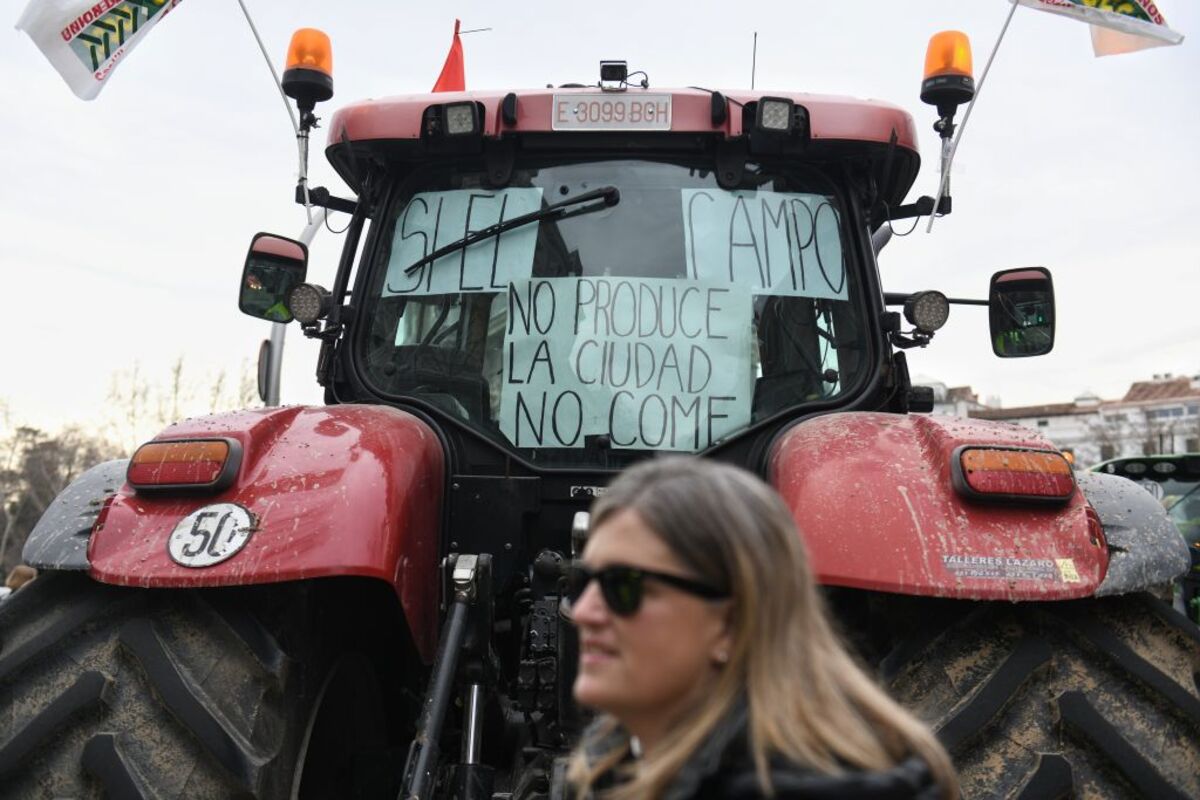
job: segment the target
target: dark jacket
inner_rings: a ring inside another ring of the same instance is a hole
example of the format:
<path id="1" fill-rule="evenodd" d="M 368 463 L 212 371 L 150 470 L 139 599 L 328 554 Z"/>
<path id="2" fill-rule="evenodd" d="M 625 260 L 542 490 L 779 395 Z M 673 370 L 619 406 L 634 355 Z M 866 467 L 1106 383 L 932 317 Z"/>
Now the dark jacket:
<path id="1" fill-rule="evenodd" d="M 888 770 L 876 772 L 848 771 L 840 775 L 823 775 L 803 766 L 782 760 L 772 761 L 770 775 L 777 800 L 937 800 L 940 794 L 926 763 L 918 757 L 913 757 Z M 684 765 L 661 800 L 756 800 L 767 797 L 762 791 L 750 752 L 745 708 L 740 708 L 716 728 L 711 736 Z M 613 785 L 610 775 L 608 780 L 600 780 L 599 787 Z"/>

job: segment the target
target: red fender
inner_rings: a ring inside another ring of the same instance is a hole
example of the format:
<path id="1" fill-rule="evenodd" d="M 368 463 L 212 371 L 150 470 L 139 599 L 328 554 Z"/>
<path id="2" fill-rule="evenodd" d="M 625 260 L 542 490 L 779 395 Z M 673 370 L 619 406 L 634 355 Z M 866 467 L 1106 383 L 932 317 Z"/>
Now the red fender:
<path id="1" fill-rule="evenodd" d="M 229 436 L 241 443 L 243 456 L 233 485 L 220 493 L 205 495 L 136 494 L 127 483 L 111 499 L 95 524 L 88 548 L 91 575 L 101 582 L 148 587 L 191 587 L 257 584 L 333 576 L 364 576 L 389 581 L 397 593 L 419 652 L 427 660 L 432 659 L 437 637 L 438 558 L 445 456 L 438 438 L 426 424 L 409 414 L 383 406 L 342 405 L 242 411 L 190 420 L 172 425 L 156 438 L 163 440 Z M 206 568 L 188 568 L 177 563 L 168 555 L 167 539 L 180 520 L 205 505 L 236 502 L 252 514 L 257 527 L 244 547 L 228 560 Z"/>
<path id="2" fill-rule="evenodd" d="M 814 570 L 820 583 L 905 594 L 975 599 L 1036 600 L 1079 598 L 1093 594 L 1107 572 L 1108 553 L 1097 518 L 1078 489 L 1065 505 L 973 502 L 962 497 L 952 485 L 951 458 L 956 447 L 967 444 L 1055 449 L 1036 432 L 1010 424 L 957 418 L 853 412 L 827 415 L 800 423 L 786 432 L 772 449 L 768 476 L 790 508 L 807 545 Z"/>

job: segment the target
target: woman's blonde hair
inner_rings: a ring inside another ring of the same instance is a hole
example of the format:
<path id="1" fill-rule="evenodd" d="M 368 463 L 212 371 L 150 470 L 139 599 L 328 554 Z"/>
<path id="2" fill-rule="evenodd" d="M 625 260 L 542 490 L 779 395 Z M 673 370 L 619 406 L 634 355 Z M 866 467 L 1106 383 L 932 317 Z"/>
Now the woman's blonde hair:
<path id="1" fill-rule="evenodd" d="M 729 662 L 723 667 L 701 705 L 674 722 L 673 732 L 605 797 L 618 798 L 653 798 L 661 796 L 684 764 L 744 695 L 748 705 L 748 742 L 763 791 L 771 792 L 768 763 L 776 755 L 821 773 L 836 774 L 846 769 L 885 770 L 914 754 L 926 761 L 946 800 L 958 797 L 957 781 L 948 756 L 928 728 L 886 695 L 844 649 L 828 620 L 808 564 L 806 551 L 787 506 L 771 488 L 746 471 L 716 462 L 680 457 L 645 461 L 624 472 L 594 506 L 590 523 L 593 530 L 616 513 L 631 508 L 699 580 L 731 591 L 730 621 L 733 639 Z M 567 778 L 584 797 L 600 775 L 616 768 L 629 752 L 629 741 L 610 717 L 602 721 L 573 754 Z"/>

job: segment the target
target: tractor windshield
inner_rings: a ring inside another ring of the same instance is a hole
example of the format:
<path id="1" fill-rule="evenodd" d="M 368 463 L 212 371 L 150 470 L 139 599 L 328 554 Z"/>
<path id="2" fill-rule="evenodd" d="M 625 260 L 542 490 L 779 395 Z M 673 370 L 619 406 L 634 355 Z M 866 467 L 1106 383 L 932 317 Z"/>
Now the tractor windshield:
<path id="1" fill-rule="evenodd" d="M 614 450 L 700 451 L 786 409 L 835 397 L 855 386 L 868 365 L 863 306 L 841 199 L 830 182 L 814 171 L 786 171 L 750 164 L 740 188 L 720 188 L 711 167 L 672 161 L 582 159 L 566 163 L 518 162 L 504 188 L 489 188 L 487 172 L 432 166 L 409 173 L 394 194 L 383 222 L 366 298 L 369 328 L 360 339 L 360 362 L 370 383 L 381 395 L 411 397 L 462 421 L 534 463 L 568 468 L 611 464 Z M 503 223 L 557 206 L 562 210 L 502 231 Z M 482 231 L 473 243 L 421 264 L 423 258 Z"/>

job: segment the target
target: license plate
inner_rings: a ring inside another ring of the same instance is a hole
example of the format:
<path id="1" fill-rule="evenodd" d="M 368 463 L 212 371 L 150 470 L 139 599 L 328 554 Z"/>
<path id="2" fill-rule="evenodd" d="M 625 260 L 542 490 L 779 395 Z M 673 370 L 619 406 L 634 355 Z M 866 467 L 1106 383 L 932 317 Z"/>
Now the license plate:
<path id="1" fill-rule="evenodd" d="M 667 131 L 671 130 L 672 98 L 671 94 L 619 93 L 606 93 L 553 95 L 552 130 L 623 131 Z"/>

